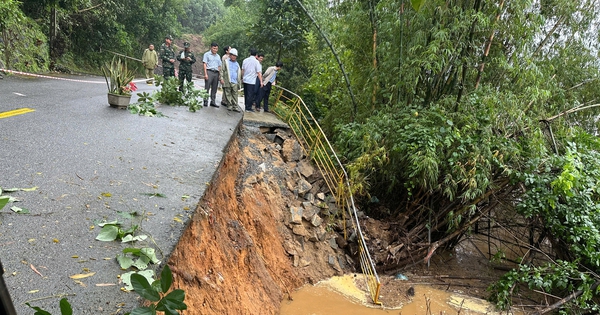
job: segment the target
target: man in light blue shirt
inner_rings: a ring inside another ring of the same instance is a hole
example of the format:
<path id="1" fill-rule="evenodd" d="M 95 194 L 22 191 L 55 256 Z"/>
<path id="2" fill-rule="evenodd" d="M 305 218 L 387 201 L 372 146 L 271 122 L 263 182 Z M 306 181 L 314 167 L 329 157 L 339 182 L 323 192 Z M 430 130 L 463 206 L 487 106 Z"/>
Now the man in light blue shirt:
<path id="1" fill-rule="evenodd" d="M 260 110 L 261 102 L 264 101 L 264 112 L 269 112 L 268 103 L 272 85 L 275 84 L 277 74 L 283 66 L 283 62 L 279 61 L 274 66 L 267 68 L 263 76 L 264 82 L 265 82 L 264 86 L 260 90 L 259 97 L 256 104 L 257 110 Z"/>
<path id="2" fill-rule="evenodd" d="M 253 112 L 252 105 L 254 101 L 255 91 L 255 86 L 258 82 L 261 88 L 263 85 L 261 69 L 261 66 L 259 62 L 256 57 L 257 53 L 256 49 L 250 49 L 250 56 L 243 61 L 242 68 L 243 83 L 244 89 L 244 94 L 245 110 L 249 112 Z"/>
<path id="3" fill-rule="evenodd" d="M 206 52 L 203 57 L 204 75 L 206 92 L 209 93 L 210 91 L 210 106 L 215 107 L 219 107 L 216 102 L 216 94 L 218 87 L 219 80 L 222 63 L 221 57 L 217 54 L 218 48 L 218 44 L 214 42 L 211 45 L 210 51 Z M 204 107 L 208 106 L 208 100 L 204 98 Z"/>

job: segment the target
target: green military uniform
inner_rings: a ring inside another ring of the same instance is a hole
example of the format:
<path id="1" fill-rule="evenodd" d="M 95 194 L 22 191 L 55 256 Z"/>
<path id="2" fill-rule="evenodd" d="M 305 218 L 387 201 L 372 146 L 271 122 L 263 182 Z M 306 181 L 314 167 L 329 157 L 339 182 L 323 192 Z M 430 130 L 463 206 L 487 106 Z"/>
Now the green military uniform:
<path id="1" fill-rule="evenodd" d="M 173 77 L 175 76 L 174 69 L 174 63 L 170 63 L 170 59 L 175 59 L 175 53 L 172 47 L 172 45 L 167 46 L 165 42 L 161 45 L 160 52 L 160 58 L 162 62 L 163 71 L 163 75 L 166 80 L 169 77 Z M 164 39 L 168 39 L 172 40 L 173 39 L 169 36 L 168 36 Z"/>
<path id="2" fill-rule="evenodd" d="M 189 49 L 191 43 L 185 42 L 184 45 L 184 50 L 180 51 L 177 55 L 177 60 L 180 62 L 179 67 L 179 71 L 178 75 L 180 83 L 180 88 L 179 86 L 180 91 L 183 91 L 184 82 L 187 78 L 188 83 L 192 81 L 192 65 L 197 61 L 194 55 Z"/>

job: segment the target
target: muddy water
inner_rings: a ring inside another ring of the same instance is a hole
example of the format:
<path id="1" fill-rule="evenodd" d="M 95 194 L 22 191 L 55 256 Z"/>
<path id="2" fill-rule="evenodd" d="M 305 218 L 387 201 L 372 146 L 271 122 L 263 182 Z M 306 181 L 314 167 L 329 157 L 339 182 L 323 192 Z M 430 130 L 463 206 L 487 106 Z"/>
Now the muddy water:
<path id="1" fill-rule="evenodd" d="M 426 296 L 430 301 L 430 308 L 431 314 L 457 314 L 457 310 L 445 302 L 450 300 L 451 294 L 447 292 L 419 285 L 415 286 L 415 290 L 422 293 L 422 295 L 414 297 L 413 301 L 399 309 L 372 308 L 353 301 L 346 296 L 337 292 L 325 285 L 317 286 L 306 286 L 297 291 L 293 295 L 293 301 L 283 301 L 280 315 L 329 315 L 333 314 L 358 315 L 405 314 L 403 315 L 422 314 L 427 314 L 427 305 Z M 460 314 L 477 314 L 463 310 Z"/>

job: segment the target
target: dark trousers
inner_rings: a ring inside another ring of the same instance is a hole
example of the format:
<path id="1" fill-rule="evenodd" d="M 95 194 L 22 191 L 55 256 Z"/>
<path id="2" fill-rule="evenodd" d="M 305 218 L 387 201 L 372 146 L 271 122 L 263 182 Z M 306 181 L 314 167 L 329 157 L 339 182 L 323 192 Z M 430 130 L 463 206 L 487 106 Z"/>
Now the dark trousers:
<path id="1" fill-rule="evenodd" d="M 174 68 L 172 67 L 167 67 L 163 66 L 163 76 L 166 80 L 169 77 L 174 77 L 175 75 Z"/>
<path id="2" fill-rule="evenodd" d="M 208 81 L 207 79 L 205 83 L 205 87 L 207 94 L 210 90 L 210 98 L 211 102 L 209 102 L 213 105 L 217 105 L 215 100 L 218 87 L 219 79 L 219 73 L 220 72 L 216 71 L 207 70 L 208 74 Z"/>
<path id="3" fill-rule="evenodd" d="M 192 73 L 193 72 L 180 69 L 178 74 L 180 83 L 179 88 L 180 91 L 183 91 L 184 81 L 187 80 L 187 82 L 192 82 Z"/>
<path id="4" fill-rule="evenodd" d="M 256 80 L 254 93 L 254 97 L 253 100 L 257 107 L 257 109 L 259 105 L 258 104 L 260 101 L 260 91 L 261 89 L 260 80 L 257 76 Z"/>
<path id="5" fill-rule="evenodd" d="M 261 88 L 259 90 L 259 97 L 257 103 L 257 109 L 261 107 L 261 102 L 265 103 L 264 104 L 263 108 L 266 112 L 267 111 L 269 110 L 268 103 L 271 90 L 272 86 L 271 82 L 269 82 Z"/>
<path id="6" fill-rule="evenodd" d="M 252 108 L 252 103 L 254 102 L 255 90 L 255 84 L 253 84 L 243 83 L 244 89 L 244 98 L 245 110 L 251 110 Z"/>

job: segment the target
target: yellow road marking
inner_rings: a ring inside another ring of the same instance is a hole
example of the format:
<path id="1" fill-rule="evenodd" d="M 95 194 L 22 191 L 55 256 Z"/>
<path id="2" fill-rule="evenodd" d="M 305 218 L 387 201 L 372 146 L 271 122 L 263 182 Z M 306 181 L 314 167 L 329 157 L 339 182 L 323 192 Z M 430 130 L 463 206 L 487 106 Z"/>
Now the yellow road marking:
<path id="1" fill-rule="evenodd" d="M 23 114 L 35 111 L 34 109 L 26 108 L 20 108 L 22 109 L 18 109 L 5 112 L 0 112 L 0 119 L 9 117 Z"/>

